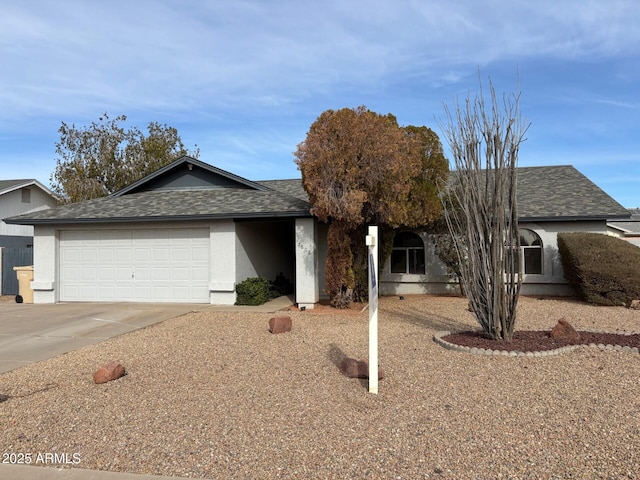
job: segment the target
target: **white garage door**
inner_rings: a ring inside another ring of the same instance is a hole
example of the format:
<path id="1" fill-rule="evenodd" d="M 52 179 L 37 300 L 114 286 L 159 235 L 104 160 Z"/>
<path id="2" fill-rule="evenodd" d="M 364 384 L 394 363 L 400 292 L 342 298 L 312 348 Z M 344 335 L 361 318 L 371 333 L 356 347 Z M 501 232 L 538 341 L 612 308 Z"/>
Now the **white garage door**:
<path id="1" fill-rule="evenodd" d="M 154 229 L 136 230 L 74 230 L 62 231 L 60 237 L 60 301 L 111 301 L 209 303 L 209 229 Z"/>

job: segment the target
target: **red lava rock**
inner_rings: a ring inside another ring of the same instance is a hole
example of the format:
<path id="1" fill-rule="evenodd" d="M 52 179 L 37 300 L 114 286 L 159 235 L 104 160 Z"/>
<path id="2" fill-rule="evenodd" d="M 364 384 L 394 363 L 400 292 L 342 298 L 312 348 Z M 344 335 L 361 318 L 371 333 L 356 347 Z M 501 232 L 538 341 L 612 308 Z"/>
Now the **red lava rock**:
<path id="1" fill-rule="evenodd" d="M 269 320 L 269 331 L 273 334 L 277 334 L 281 333 L 290 332 L 292 328 L 292 321 L 290 317 L 286 316 L 277 316 L 279 317 L 274 317 Z"/>
<path id="2" fill-rule="evenodd" d="M 573 342 L 579 342 L 581 338 L 579 333 L 569 324 L 570 323 L 563 318 L 558 321 L 556 326 L 552 329 L 550 335 L 553 339 L 558 341 Z"/>
<path id="3" fill-rule="evenodd" d="M 346 358 L 341 362 L 340 369 L 344 375 L 350 378 L 369 379 L 369 374 L 368 363 L 365 361 L 361 361 L 354 359 L 350 358 Z M 383 369 L 378 368 L 378 378 L 379 380 L 383 379 L 385 374 Z"/>
<path id="4" fill-rule="evenodd" d="M 97 370 L 94 374 L 93 379 L 96 384 L 100 384 L 108 382 L 119 378 L 125 375 L 126 372 L 124 366 L 117 362 L 113 361 L 104 365 Z"/>

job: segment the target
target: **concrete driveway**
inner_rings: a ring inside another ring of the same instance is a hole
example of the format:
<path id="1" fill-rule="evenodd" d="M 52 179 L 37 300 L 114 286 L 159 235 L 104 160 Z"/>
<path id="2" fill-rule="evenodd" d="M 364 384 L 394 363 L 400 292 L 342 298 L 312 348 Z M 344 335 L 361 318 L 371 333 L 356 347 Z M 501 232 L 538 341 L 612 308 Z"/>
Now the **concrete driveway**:
<path id="1" fill-rule="evenodd" d="M 4 302 L 0 304 L 0 373 L 5 372 L 117 336 L 171 318 L 210 307 L 206 304 L 150 304 L 128 303 L 77 303 L 39 304 L 22 304 Z"/>

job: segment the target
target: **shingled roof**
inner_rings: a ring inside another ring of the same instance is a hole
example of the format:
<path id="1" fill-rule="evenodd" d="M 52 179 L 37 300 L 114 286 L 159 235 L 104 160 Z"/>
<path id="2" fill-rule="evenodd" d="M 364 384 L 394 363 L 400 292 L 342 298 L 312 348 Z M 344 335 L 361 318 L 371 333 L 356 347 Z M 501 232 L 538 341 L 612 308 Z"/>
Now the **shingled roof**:
<path id="1" fill-rule="evenodd" d="M 631 216 L 628 220 L 624 221 L 611 221 L 607 222 L 607 225 L 622 232 L 623 234 L 627 235 L 631 235 L 635 236 L 640 235 L 640 208 L 635 208 L 633 209 L 628 209 L 628 211 Z"/>
<path id="2" fill-rule="evenodd" d="M 38 181 L 34 179 L 13 179 L 9 180 L 0 180 L 0 196 L 18 189 L 35 185 L 50 195 L 55 198 L 54 194 L 46 187 Z"/>
<path id="3" fill-rule="evenodd" d="M 158 172 L 111 196 L 32 213 L 7 219 L 7 223 L 26 224 L 39 224 L 189 220 L 246 218 L 310 217 L 310 205 L 300 179 L 259 181 L 253 182 L 187 157 L 183 157 L 163 169 L 161 174 L 169 176 L 173 182 L 182 163 L 202 169 L 196 181 L 200 182 L 196 188 L 188 188 L 178 182 L 172 184 L 162 183 Z M 546 221 L 628 219 L 630 215 L 628 211 L 572 166 L 522 167 L 518 169 L 518 204 L 520 221 Z M 203 187 L 202 182 L 210 177 L 211 183 L 210 189 Z"/>
<path id="4" fill-rule="evenodd" d="M 629 212 L 621 205 L 571 165 L 560 166 L 524 167 L 518 168 L 518 211 L 520 221 L 598 220 L 602 220 L 618 218 L 629 218 Z"/>
<path id="5" fill-rule="evenodd" d="M 7 219 L 7 223 L 36 225 L 40 224 L 173 221 L 244 218 L 311 217 L 309 202 L 300 198 L 295 185 L 301 181 L 252 182 L 189 157 L 182 157 L 164 168 L 110 196 L 23 215 Z"/>

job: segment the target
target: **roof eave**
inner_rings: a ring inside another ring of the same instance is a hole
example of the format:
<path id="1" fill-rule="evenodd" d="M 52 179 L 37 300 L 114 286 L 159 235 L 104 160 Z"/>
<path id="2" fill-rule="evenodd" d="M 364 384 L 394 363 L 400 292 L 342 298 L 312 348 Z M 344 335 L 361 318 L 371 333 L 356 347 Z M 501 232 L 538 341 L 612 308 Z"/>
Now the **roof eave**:
<path id="1" fill-rule="evenodd" d="M 596 215 L 588 216 L 584 215 L 582 216 L 527 216 L 519 217 L 518 222 L 563 222 L 567 221 L 571 222 L 580 221 L 604 221 L 611 220 L 619 218 L 626 218 L 607 215 Z"/>
<path id="2" fill-rule="evenodd" d="M 5 220 L 6 224 L 28 225 L 87 224 L 128 223 L 133 223 L 138 222 L 142 223 L 161 222 L 190 221 L 223 220 L 221 219 L 246 219 L 293 218 L 302 217 L 307 218 L 312 216 L 307 209 L 297 211 L 271 212 L 231 213 L 196 215 L 155 216 L 137 217 L 106 217 L 84 218 L 58 218 L 30 219 L 10 218 Z"/>

